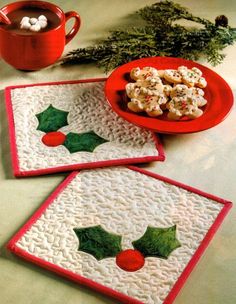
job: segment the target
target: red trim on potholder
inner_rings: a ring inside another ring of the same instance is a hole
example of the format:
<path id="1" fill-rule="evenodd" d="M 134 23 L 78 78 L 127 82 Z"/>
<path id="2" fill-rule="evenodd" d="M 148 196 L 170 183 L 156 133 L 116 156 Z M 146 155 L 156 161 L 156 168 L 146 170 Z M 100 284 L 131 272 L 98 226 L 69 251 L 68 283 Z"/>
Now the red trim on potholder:
<path id="1" fill-rule="evenodd" d="M 120 165 L 125 165 L 143 163 L 155 161 L 165 161 L 165 155 L 163 147 L 159 138 L 157 134 L 153 132 L 153 136 L 155 145 L 158 152 L 158 156 L 149 156 L 143 157 L 127 158 L 101 161 L 70 165 L 66 165 L 50 168 L 33 170 L 21 171 L 19 165 L 19 160 L 16 142 L 15 126 L 14 119 L 14 114 L 12 106 L 11 97 L 11 90 L 18 88 L 24 88 L 36 86 L 56 85 L 65 84 L 69 84 L 84 83 L 105 81 L 107 78 L 96 78 L 92 79 L 74 80 L 69 81 L 53 82 L 49 82 L 33 84 L 22 85 L 14 86 L 9 86 L 5 88 L 5 95 L 6 107 L 9 125 L 9 132 L 13 172 L 16 177 L 34 176 L 54 173 L 61 172 L 73 171 L 75 170 L 86 169 L 102 167 Z"/>
<path id="2" fill-rule="evenodd" d="M 15 245 L 18 241 L 31 227 L 40 217 L 48 207 L 64 189 L 75 177 L 79 172 L 72 172 L 58 187 L 41 206 L 35 213 L 7 244 L 8 249 L 17 255 L 31 262 L 56 273 L 77 283 L 84 285 L 113 298 L 118 299 L 121 303 L 138 304 L 142 304 L 142 302 L 110 288 L 76 274 L 70 271 L 32 255 L 23 250 Z M 201 243 L 193 255 L 191 259 L 174 285 L 163 303 L 164 304 L 171 304 L 174 300 L 183 286 L 195 266 L 206 249 L 214 235 L 217 231 L 232 206 L 232 202 L 226 200 L 202 191 L 192 187 L 157 174 L 134 166 L 128 166 L 128 168 L 146 175 L 176 186 L 210 199 L 224 205 L 214 222 L 209 229 Z"/>

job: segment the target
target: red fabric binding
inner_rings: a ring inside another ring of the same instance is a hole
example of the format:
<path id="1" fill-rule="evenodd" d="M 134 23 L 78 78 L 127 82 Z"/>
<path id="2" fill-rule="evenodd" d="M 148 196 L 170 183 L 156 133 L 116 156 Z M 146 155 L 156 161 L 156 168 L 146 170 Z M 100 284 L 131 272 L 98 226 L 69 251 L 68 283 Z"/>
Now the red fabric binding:
<path id="1" fill-rule="evenodd" d="M 111 297 L 118 299 L 121 303 L 142 304 L 139 300 L 134 299 L 112 289 L 85 278 L 72 272 L 38 258 L 17 247 L 16 243 L 37 220 L 44 212 L 47 208 L 69 183 L 74 179 L 78 172 L 73 172 L 67 177 L 49 197 L 29 220 L 8 243 L 6 247 L 17 255 L 38 265 L 54 272 L 80 284 L 85 285 Z M 231 202 L 213 195 L 207 193 L 197 189 L 156 174 L 134 166 L 129 166 L 127 168 L 174 185 L 218 202 L 219 203 L 223 204 L 223 208 L 210 228 L 203 240 L 187 265 L 164 301 L 163 304 L 171 304 L 174 300 L 190 274 L 209 244 L 214 235 L 218 229 L 232 206 Z"/>
<path id="2" fill-rule="evenodd" d="M 165 161 L 165 156 L 163 147 L 157 134 L 153 132 L 154 141 L 159 155 L 155 156 L 151 156 L 132 158 L 110 160 L 79 164 L 67 165 L 44 169 L 21 171 L 19 167 L 19 161 L 16 143 L 15 126 L 14 121 L 14 117 L 11 100 L 11 90 L 18 88 L 23 88 L 35 86 L 57 85 L 60 84 L 71 84 L 92 82 L 96 82 L 105 81 L 107 78 L 96 78 L 94 79 L 90 79 L 76 80 L 56 82 L 51 82 L 32 84 L 13 86 L 9 86 L 5 88 L 5 99 L 8 119 L 9 125 L 9 132 L 11 151 L 13 170 L 14 176 L 18 177 L 35 176 L 60 172 L 64 172 L 77 170 L 95 168 L 108 166 L 123 165 L 142 163 L 154 161 Z"/>

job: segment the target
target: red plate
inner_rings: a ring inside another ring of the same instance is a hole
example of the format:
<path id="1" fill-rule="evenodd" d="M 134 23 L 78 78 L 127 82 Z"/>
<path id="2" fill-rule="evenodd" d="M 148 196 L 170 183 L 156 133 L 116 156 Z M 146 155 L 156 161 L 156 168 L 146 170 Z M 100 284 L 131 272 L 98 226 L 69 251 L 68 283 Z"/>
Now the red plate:
<path id="1" fill-rule="evenodd" d="M 106 82 L 105 89 L 105 93 L 107 100 L 114 111 L 119 115 L 128 121 L 134 124 L 157 132 L 170 134 L 189 133 L 202 131 L 210 128 L 218 124 L 224 120 L 230 111 L 233 105 L 233 95 L 229 86 L 222 77 L 210 69 L 195 62 L 179 58 L 165 57 L 150 57 L 133 61 L 118 67 L 109 77 Z M 184 65 L 190 68 L 197 67 L 201 70 L 208 83 L 207 87 L 204 89 L 206 98 L 208 102 L 206 106 L 202 108 L 204 111 L 203 115 L 196 119 L 192 120 L 171 121 L 166 119 L 163 115 L 156 118 L 149 117 L 143 113 L 141 114 L 133 113 L 127 109 L 127 100 L 125 92 L 125 85 L 132 80 L 129 79 L 129 74 L 132 68 L 150 66 L 160 69 L 177 69 L 180 65 Z"/>

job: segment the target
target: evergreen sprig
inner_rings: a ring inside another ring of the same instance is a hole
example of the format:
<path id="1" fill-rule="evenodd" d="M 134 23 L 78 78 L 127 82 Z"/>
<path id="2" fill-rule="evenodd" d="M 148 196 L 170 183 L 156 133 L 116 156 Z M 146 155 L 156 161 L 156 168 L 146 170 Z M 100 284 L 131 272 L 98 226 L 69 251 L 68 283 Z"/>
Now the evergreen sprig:
<path id="1" fill-rule="evenodd" d="M 214 23 L 206 19 L 195 16 L 188 12 L 188 10 L 180 5 L 168 0 L 165 0 L 143 8 L 136 12 L 145 22 L 145 26 L 136 27 L 126 30 L 120 30 L 112 31 L 109 36 L 101 41 L 97 45 L 77 49 L 68 53 L 62 60 L 62 64 L 72 64 L 89 63 L 94 62 L 106 72 L 110 71 L 120 65 L 139 58 L 155 56 L 166 56 L 181 57 L 186 59 L 195 60 L 202 58 L 206 58 L 212 65 L 216 65 L 222 62 L 225 56 L 221 52 L 226 46 L 231 45 L 236 41 L 236 29 L 232 28 L 228 25 L 227 17 L 219 15 Z M 201 27 L 191 27 L 181 26 L 175 22 L 181 19 L 184 19 L 201 25 Z"/>

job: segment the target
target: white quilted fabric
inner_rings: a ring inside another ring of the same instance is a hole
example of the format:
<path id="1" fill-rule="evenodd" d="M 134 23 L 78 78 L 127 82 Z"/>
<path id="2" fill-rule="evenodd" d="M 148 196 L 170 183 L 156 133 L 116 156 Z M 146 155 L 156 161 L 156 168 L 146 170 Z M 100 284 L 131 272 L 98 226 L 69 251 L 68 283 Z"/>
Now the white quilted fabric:
<path id="1" fill-rule="evenodd" d="M 148 156 L 158 156 L 158 152 L 155 146 L 152 133 L 135 126 L 127 122 L 113 112 L 105 100 L 104 93 L 104 81 L 99 82 L 37 86 L 12 89 L 11 94 L 14 117 L 17 149 L 18 153 L 20 171 L 24 171 L 42 169 L 81 163 L 80 164 L 100 161 L 132 158 Z M 57 108 L 65 111 L 69 111 L 68 119 L 69 125 L 59 130 L 65 133 L 73 132 L 78 133 L 82 132 L 93 131 L 103 138 L 109 141 L 97 147 L 93 153 L 87 152 L 79 152 L 71 154 L 64 146 L 53 147 L 47 147 L 41 142 L 41 138 L 46 133 L 37 130 L 38 121 L 35 115 L 45 110 L 51 104 Z"/>
<path id="2" fill-rule="evenodd" d="M 146 303 L 151 304 L 161 304 L 164 300 L 196 250 L 219 213 L 222 209 L 223 205 L 215 201 L 165 182 L 147 176 L 124 167 L 100 169 L 83 171 L 76 176 L 50 205 L 42 215 L 18 242 L 16 245 L 33 255 L 107 286 Z M 152 257 L 146 258 L 144 267 L 136 272 L 125 272 L 117 266 L 114 258 L 108 258 L 98 261 L 92 256 L 77 250 L 79 242 L 72 228 L 88 227 L 101 224 L 105 230 L 122 236 L 122 249 L 132 248 L 132 241 L 140 238 L 144 233 L 148 225 L 156 227 L 169 227 L 177 224 L 177 237 L 182 246 L 172 252 L 167 260 Z"/>

